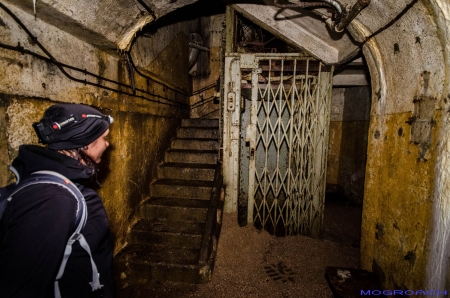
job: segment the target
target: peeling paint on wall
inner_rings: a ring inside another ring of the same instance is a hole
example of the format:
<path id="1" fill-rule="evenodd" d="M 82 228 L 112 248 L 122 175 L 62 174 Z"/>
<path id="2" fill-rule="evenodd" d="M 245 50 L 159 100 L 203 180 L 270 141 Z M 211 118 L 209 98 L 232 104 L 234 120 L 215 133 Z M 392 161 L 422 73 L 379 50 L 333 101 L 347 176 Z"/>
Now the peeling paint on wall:
<path id="1" fill-rule="evenodd" d="M 426 154 L 428 151 L 431 141 L 431 135 L 432 129 L 435 124 L 434 114 L 436 109 L 436 98 L 430 97 L 429 92 L 429 88 L 430 72 L 424 71 L 421 75 L 421 82 L 422 88 L 421 94 L 415 97 L 413 101 L 414 105 L 414 111 L 413 116 L 406 122 L 411 125 L 411 141 L 420 148 L 420 151 L 418 159 L 425 162 L 427 161 Z"/>
<path id="2" fill-rule="evenodd" d="M 433 20 L 422 2 L 418 1 L 397 22 L 374 38 L 378 47 L 377 51 L 369 48 L 371 44 L 367 43 L 366 54 L 374 57 L 367 59 L 372 77 L 379 81 L 374 83 L 372 110 L 369 134 L 368 157 L 364 197 L 361 249 L 361 263 L 363 268 L 376 272 L 382 280 L 384 288 L 423 288 L 427 285 L 425 273 L 429 257 L 429 247 L 433 202 L 435 190 L 435 171 L 437 165 L 439 135 L 443 119 L 442 111 L 438 109 L 443 90 L 444 72 L 442 67 L 444 58 L 440 41 L 436 32 L 437 28 Z M 386 95 L 380 94 L 381 100 L 378 100 L 378 85 L 386 85 Z M 380 103 L 385 96 L 385 105 Z M 380 56 L 374 56 L 379 51 Z"/>

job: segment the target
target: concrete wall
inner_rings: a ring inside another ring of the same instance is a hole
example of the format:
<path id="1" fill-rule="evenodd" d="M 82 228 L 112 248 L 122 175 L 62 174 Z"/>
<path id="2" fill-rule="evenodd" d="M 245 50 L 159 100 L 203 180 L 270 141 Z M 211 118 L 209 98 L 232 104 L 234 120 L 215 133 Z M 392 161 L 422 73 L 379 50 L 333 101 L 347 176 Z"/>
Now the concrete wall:
<path id="1" fill-rule="evenodd" d="M 437 179 L 441 179 L 442 188 L 449 182 L 443 182 L 440 157 L 449 153 L 442 148 L 440 141 L 446 128 L 446 104 L 448 92 L 448 29 L 441 29 L 443 17 L 447 18 L 446 23 L 448 27 L 448 5 L 441 1 L 418 1 L 393 24 L 365 43 L 363 48 L 365 57 L 368 62 L 372 80 L 372 103 L 368 145 L 368 155 L 365 182 L 361 250 L 361 262 L 363 268 L 377 273 L 385 289 L 425 289 L 427 285 L 427 265 L 431 261 L 430 243 L 432 231 L 436 229 L 436 225 L 432 225 L 433 209 L 437 196 L 442 201 L 448 201 L 448 191 L 446 199 L 442 198 L 441 190 L 436 185 Z M 433 288 L 432 290 L 442 290 L 446 288 Z M 441 270 L 440 275 L 445 275 L 445 270 Z M 360 33 L 365 34 L 363 26 Z"/>
<path id="2" fill-rule="evenodd" d="M 450 240 L 448 229 L 450 218 L 450 169 L 449 148 L 450 130 L 449 111 L 450 103 L 450 5 L 447 0 L 419 0 L 395 22 L 380 30 L 376 19 L 388 14 L 396 15 L 407 5 L 408 1 L 385 2 L 385 11 L 376 11 L 380 5 L 365 10 L 351 28 L 355 38 L 362 43 L 364 54 L 369 66 L 372 82 L 371 114 L 369 128 L 362 225 L 361 260 L 363 268 L 376 272 L 385 288 L 419 289 L 425 288 L 441 290 L 450 285 L 450 270 L 449 266 Z M 136 210 L 138 202 L 148 195 L 148 185 L 154 177 L 155 166 L 161 157 L 161 150 L 166 147 L 170 134 L 188 110 L 160 104 L 118 92 L 70 81 L 54 64 L 41 59 L 2 48 L 0 54 L 0 167 L 9 164 L 14 157 L 20 143 L 36 143 L 30 123 L 38 119 L 46 107 L 55 102 L 75 102 L 89 104 L 118 119 L 111 129 L 112 148 L 105 157 L 102 170 L 104 187 L 99 191 L 104 199 L 118 247 L 123 243 L 128 223 Z M 176 102 L 187 102 L 184 89 L 189 87 L 188 70 L 183 68 L 188 58 L 187 35 L 188 26 L 173 25 L 167 34 L 157 32 L 151 37 L 139 38 L 132 50 L 134 60 L 149 55 L 138 63 L 166 85 L 159 84 L 152 80 L 136 77 L 136 86 L 155 95 L 144 95 L 157 101 L 166 96 Z M 43 23 L 40 19 L 8 5 L 30 29 L 33 35 L 60 61 L 121 82 L 128 82 L 123 59 L 111 49 L 102 51 L 64 32 L 64 21 L 56 28 Z M 4 11 L 0 9 L 0 42 L 14 46 L 18 44 L 41 55 L 46 56 Z M 114 84 L 68 69 L 69 74 L 81 80 L 85 79 L 116 89 Z M 0 171 L 0 181 L 3 185 L 10 179 L 5 169 Z M 342 128 L 339 140 L 343 144 L 342 131 L 351 131 L 356 127 Z M 367 40 L 371 33 L 378 30 L 379 34 Z M 120 87 L 122 91 L 131 92 L 129 88 Z"/>
<path id="3" fill-rule="evenodd" d="M 163 64 L 164 67 L 150 69 L 164 84 L 158 83 L 154 80 L 135 75 L 135 88 L 140 89 L 134 97 L 132 89 L 109 82 L 104 78 L 129 84 L 129 79 L 123 59 L 120 55 L 109 55 L 53 26 L 49 25 L 11 5 L 7 6 L 22 21 L 42 45 L 59 61 L 102 76 L 98 78 L 68 69 L 67 73 L 75 78 L 101 85 L 106 87 L 95 87 L 68 79 L 55 64 L 28 54 L 22 54 L 16 51 L 0 48 L 0 130 L 0 182 L 2 186 L 12 179 L 5 166 L 10 164 L 21 144 L 37 144 L 37 138 L 34 134 L 31 123 L 40 119 L 45 109 L 52 104 L 61 102 L 86 104 L 96 107 L 106 114 L 110 114 L 116 119 L 110 130 L 111 145 L 105 154 L 101 164 L 99 181 L 104 185 L 99 191 L 107 210 L 117 250 L 124 242 L 128 226 L 141 201 L 148 196 L 150 183 L 155 177 L 156 166 L 162 159 L 163 151 L 168 147 L 170 138 L 183 117 L 188 117 L 189 109 L 178 107 L 177 103 L 187 104 L 187 97 L 179 89 L 188 89 L 190 85 L 188 69 L 184 68 L 183 61 L 188 61 L 186 29 L 171 29 L 172 38 L 167 39 L 164 34 L 156 32 L 152 37 L 152 43 L 140 43 L 140 49 L 148 47 L 148 51 L 155 53 L 154 58 L 149 60 L 149 64 Z M 45 54 L 5 11 L 0 8 L 0 43 L 15 46 L 19 43 L 24 48 L 44 56 Z M 164 75 L 167 68 L 177 70 L 177 76 L 168 77 Z M 176 59 L 166 59 L 172 56 L 172 52 L 177 52 Z M 165 105 L 158 101 L 172 104 Z"/>
<path id="4" fill-rule="evenodd" d="M 208 73 L 200 74 L 200 73 L 193 77 L 193 96 L 191 96 L 190 101 L 193 108 L 191 111 L 191 118 L 218 118 L 220 106 L 217 98 L 214 99 L 218 82 L 221 72 L 222 60 L 222 42 L 225 17 L 224 13 L 201 18 L 201 28 L 199 28 L 199 32 L 201 32 L 204 39 L 204 45 L 211 50 L 208 52 L 200 52 L 200 55 L 204 55 L 205 59 L 209 59 Z M 199 65 L 194 65 L 194 72 Z M 202 61 L 200 56 L 198 64 Z"/>
<path id="5" fill-rule="evenodd" d="M 340 157 L 340 153 L 342 134 L 342 117 L 344 105 L 344 100 L 345 88 L 332 88 L 331 109 L 330 118 L 329 141 L 329 146 L 327 164 L 327 169 L 326 178 L 327 188 L 333 191 L 337 191 L 339 188 L 339 179 Z"/>
<path id="6" fill-rule="evenodd" d="M 159 81 L 164 83 L 181 92 L 187 94 L 191 94 L 191 79 L 187 70 L 189 61 L 188 57 L 189 51 L 189 33 L 191 30 L 191 23 L 196 23 L 196 21 L 191 21 L 177 18 L 171 15 L 167 15 L 163 18 L 158 20 L 151 26 L 156 33 L 151 35 L 147 34 L 136 38 L 131 48 L 131 55 L 135 63 L 141 68 L 143 68 L 144 73 Z M 150 82 L 142 82 L 152 90 L 159 85 Z"/>
<path id="7" fill-rule="evenodd" d="M 442 115 L 442 130 L 438 138 L 438 145 L 439 155 L 437 159 L 435 186 L 435 192 L 433 196 L 434 203 L 431 227 L 432 227 L 430 246 L 430 253 L 427 268 L 427 286 L 430 288 L 444 288 L 448 289 L 450 286 L 450 235 L 447 228 L 450 224 L 450 183 L 450 162 L 448 157 L 450 153 L 449 143 L 450 129 L 449 114 L 444 112 Z M 443 59 L 441 66 L 445 75 L 442 81 L 443 89 L 440 98 L 442 111 L 448 111 L 450 106 L 450 9 L 450 2 L 443 0 L 431 0 L 425 2 L 438 28 L 437 35 L 441 43 Z"/>

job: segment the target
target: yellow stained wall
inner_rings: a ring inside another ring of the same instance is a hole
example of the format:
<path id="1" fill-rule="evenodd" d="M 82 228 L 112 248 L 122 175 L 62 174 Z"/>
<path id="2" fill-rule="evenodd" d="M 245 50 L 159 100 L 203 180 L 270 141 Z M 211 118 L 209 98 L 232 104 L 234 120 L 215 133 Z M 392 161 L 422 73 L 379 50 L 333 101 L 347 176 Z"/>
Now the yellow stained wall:
<path id="1" fill-rule="evenodd" d="M 114 117 L 115 121 L 111 126 L 110 139 L 111 145 L 106 152 L 100 165 L 99 181 L 104 185 L 97 189 L 102 197 L 108 215 L 116 251 L 126 242 L 126 234 L 141 201 L 149 195 L 150 183 L 156 179 L 156 168 L 163 158 L 163 154 L 182 119 L 189 117 L 189 109 L 176 106 L 177 103 L 188 105 L 188 97 L 178 89 L 190 89 L 190 79 L 187 68 L 188 54 L 187 36 L 188 26 L 174 26 L 153 35 L 153 43 L 141 44 L 141 51 L 156 44 L 160 50 L 156 52 L 154 59 L 147 65 L 154 75 L 160 78 L 161 84 L 151 79 L 141 77 L 135 73 L 135 87 L 150 93 L 136 92 L 137 96 L 145 96 L 147 99 L 88 85 L 70 80 L 53 64 L 28 55 L 5 49 L 0 49 L 0 67 L 2 71 L 0 77 L 0 167 L 0 179 L 1 187 L 14 179 L 4 166 L 10 164 L 15 157 L 21 144 L 37 144 L 37 139 L 31 124 L 41 118 L 46 108 L 55 103 L 78 103 L 90 105 Z M 11 5 L 10 8 L 25 25 L 32 27 L 38 39 L 54 56 L 58 61 L 81 68 L 115 81 L 130 84 L 123 57 L 109 55 L 59 29 L 47 24 Z M 19 40 L 22 46 L 31 51 L 39 51 L 23 31 L 11 17 L 0 10 L 0 21 L 6 26 L 0 26 L 0 33 L 3 37 L 2 42 L 16 46 Z M 132 93 L 132 89 L 118 86 L 103 80 L 70 70 L 70 74 L 79 79 L 127 92 Z M 169 102 L 163 98 L 171 100 L 170 106 L 158 102 Z M 166 68 L 172 70 L 169 74 L 165 72 Z"/>
<path id="2" fill-rule="evenodd" d="M 445 57 L 437 27 L 428 8 L 420 1 L 415 4 L 392 25 L 364 44 L 364 54 L 368 62 L 372 80 L 372 102 L 371 117 L 368 136 L 368 157 L 366 170 L 362 225 L 361 254 L 361 264 L 363 268 L 377 273 L 384 289 L 427 289 L 427 267 L 430 255 L 430 242 L 432 227 L 432 210 L 436 194 L 435 183 L 437 160 L 440 154 L 438 144 L 442 126 L 443 100 L 447 95 L 444 90 L 445 72 L 442 68 Z"/>
<path id="3" fill-rule="evenodd" d="M 386 116 L 383 123 L 375 123 L 383 120 L 377 117 L 373 118 L 369 133 L 370 140 L 368 151 L 371 156 L 367 164 L 362 232 L 363 238 L 361 249 L 364 254 L 362 261 L 362 266 L 367 269 L 372 270 L 379 276 L 385 288 L 393 289 L 398 288 L 421 289 L 425 287 L 426 269 L 428 258 L 428 246 L 434 186 L 434 169 L 436 160 L 437 138 L 439 127 L 433 128 L 432 137 L 433 142 L 430 148 L 427 161 L 419 160 L 419 147 L 410 141 L 411 127 L 408 123 L 412 113 L 400 113 Z M 383 134 L 377 128 L 379 124 L 385 126 L 386 130 Z M 435 119 L 440 120 L 440 116 L 436 115 Z"/>
<path id="4" fill-rule="evenodd" d="M 103 186 L 98 190 L 102 198 L 107 211 L 111 229 L 116 239 L 116 249 L 120 248 L 124 243 L 128 228 L 141 202 L 149 196 L 150 183 L 156 179 L 156 167 L 163 159 L 164 150 L 169 147 L 170 138 L 174 136 L 176 128 L 180 123 L 179 119 L 146 115 L 136 112 L 114 112 L 115 123 L 111 126 L 110 133 L 111 146 L 103 158 L 101 172 L 101 182 Z"/>
<path id="5" fill-rule="evenodd" d="M 102 185 L 101 189 L 96 183 L 90 183 L 100 194 L 108 214 L 111 230 L 114 236 L 116 249 L 120 248 L 124 243 L 127 231 L 141 201 L 149 196 L 150 183 L 156 178 L 156 167 L 162 161 L 164 150 L 169 147 L 170 138 L 174 135 L 176 128 L 180 123 L 180 119 L 176 118 L 156 116 L 138 112 L 129 112 L 113 111 L 106 109 L 100 109 L 103 113 L 112 115 L 115 121 L 110 127 L 109 139 L 111 144 L 102 158 L 98 180 Z M 7 143 L 7 151 L 2 151 L 2 162 L 5 166 L 0 172 L 1 185 L 13 182 L 14 176 L 6 170 L 6 166 L 10 164 L 17 155 L 19 146 L 23 144 L 39 144 L 31 124 L 41 118 L 46 108 L 58 102 L 46 100 L 39 100 L 32 98 L 6 98 L 0 95 L 0 106 L 5 106 L 6 117 L 2 118 L 0 135 L 6 137 L 1 143 Z"/>

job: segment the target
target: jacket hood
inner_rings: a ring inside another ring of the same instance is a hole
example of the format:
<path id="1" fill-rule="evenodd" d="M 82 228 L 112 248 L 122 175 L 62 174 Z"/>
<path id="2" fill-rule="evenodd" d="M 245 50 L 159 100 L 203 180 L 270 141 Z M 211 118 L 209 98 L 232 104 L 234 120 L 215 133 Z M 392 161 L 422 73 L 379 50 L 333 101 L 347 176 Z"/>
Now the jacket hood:
<path id="1" fill-rule="evenodd" d="M 13 161 L 12 165 L 17 171 L 21 179 L 26 177 L 34 172 L 43 170 L 52 171 L 62 174 L 72 181 L 79 181 L 88 180 L 93 177 L 94 173 L 93 169 L 66 155 L 45 148 L 40 146 L 32 145 L 20 145 L 18 155 Z"/>

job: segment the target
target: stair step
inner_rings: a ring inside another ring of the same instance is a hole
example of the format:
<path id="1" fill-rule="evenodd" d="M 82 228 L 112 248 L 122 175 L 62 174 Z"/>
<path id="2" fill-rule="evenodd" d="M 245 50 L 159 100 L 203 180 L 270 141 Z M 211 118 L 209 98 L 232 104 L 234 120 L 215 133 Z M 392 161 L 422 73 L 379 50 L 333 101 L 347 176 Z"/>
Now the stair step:
<path id="1" fill-rule="evenodd" d="M 218 139 L 218 129 L 216 128 L 212 128 L 192 127 L 178 127 L 177 130 L 177 137 L 180 138 L 184 138 L 209 139 Z"/>
<path id="2" fill-rule="evenodd" d="M 181 163 L 164 163 L 158 167 L 158 178 L 163 179 L 178 179 L 182 178 L 185 180 L 198 180 L 213 181 L 215 172 L 216 165 L 210 164 Z"/>
<path id="3" fill-rule="evenodd" d="M 186 150 L 170 149 L 165 152 L 165 156 L 164 161 L 168 163 L 195 163 L 200 164 L 198 163 L 209 164 L 217 164 L 218 156 L 217 151 L 213 150 Z"/>
<path id="4" fill-rule="evenodd" d="M 211 203 L 210 198 L 214 183 L 214 178 L 218 160 L 219 136 L 218 128 L 219 124 L 219 119 L 183 119 L 181 127 L 177 128 L 177 137 L 171 140 L 170 149 L 165 152 L 164 163 L 158 166 L 158 179 L 150 185 L 150 197 L 139 206 L 139 220 L 132 225 L 127 236 L 127 245 L 121 249 L 114 259 L 117 272 L 125 289 L 126 285 L 165 281 L 194 284 L 204 280 L 199 271 L 199 259 L 202 242 L 206 228 L 206 218 Z"/>
<path id="5" fill-rule="evenodd" d="M 150 195 L 153 197 L 166 197 L 175 198 L 198 199 L 209 200 L 211 194 L 213 183 L 212 181 L 194 180 L 163 179 L 160 179 L 152 183 L 150 190 Z"/>
<path id="6" fill-rule="evenodd" d="M 203 223 L 184 221 L 163 221 L 141 220 L 131 227 L 131 232 L 129 235 L 129 243 L 136 244 L 141 244 L 150 243 L 164 245 L 168 247 L 189 248 L 200 248 L 205 224 Z"/>
<path id="7" fill-rule="evenodd" d="M 141 219 L 134 224 L 133 223 L 132 229 L 148 231 L 161 232 L 179 233 L 197 235 L 202 235 L 205 227 L 205 223 L 201 222 L 183 221 L 157 221 L 151 220 Z M 204 201 L 201 201 L 202 205 L 204 205 Z M 185 202 L 185 200 L 182 201 Z"/>
<path id="8" fill-rule="evenodd" d="M 206 139 L 186 138 L 176 138 L 171 141 L 171 149 L 197 150 L 217 150 L 219 146 L 218 143 L 218 139 L 210 139 L 204 138 Z"/>
<path id="9" fill-rule="evenodd" d="M 143 203 L 140 208 L 140 214 L 143 219 L 149 219 L 157 221 L 182 221 L 205 222 L 210 201 L 206 200 L 186 199 L 170 198 L 152 197 Z"/>
<path id="10" fill-rule="evenodd" d="M 140 245 L 142 244 L 133 245 L 129 245 L 120 252 L 118 269 L 120 270 L 120 274 L 131 280 L 141 279 L 145 276 L 149 280 L 162 281 L 167 280 L 179 282 L 196 283 L 198 279 L 198 271 L 199 249 L 179 248 L 171 248 L 161 245 Z"/>
<path id="11" fill-rule="evenodd" d="M 216 128 L 216 130 L 219 126 L 219 120 L 217 119 L 204 119 L 196 118 L 194 119 L 182 119 L 182 126 L 185 127 L 207 127 Z"/>
<path id="12" fill-rule="evenodd" d="M 179 248 L 169 248 L 163 245 L 147 244 L 130 244 L 124 249 L 123 253 L 128 261 L 133 261 L 146 264 L 168 264 L 189 265 L 193 265 L 198 264 L 199 254 L 199 249 Z"/>

